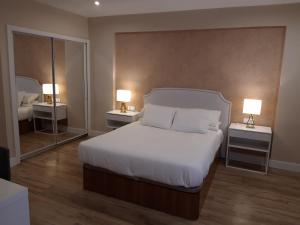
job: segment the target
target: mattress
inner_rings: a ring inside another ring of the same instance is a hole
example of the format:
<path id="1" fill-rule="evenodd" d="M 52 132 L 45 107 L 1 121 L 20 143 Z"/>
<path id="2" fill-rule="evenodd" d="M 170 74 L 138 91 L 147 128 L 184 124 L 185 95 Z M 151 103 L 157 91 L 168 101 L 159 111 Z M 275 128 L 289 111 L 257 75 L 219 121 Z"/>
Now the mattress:
<path id="1" fill-rule="evenodd" d="M 18 107 L 18 119 L 19 121 L 26 120 L 31 121 L 33 116 L 33 107 L 31 106 L 20 106 L 22 107 Z"/>
<path id="2" fill-rule="evenodd" d="M 135 122 L 108 133 L 101 135 L 80 143 L 79 148 L 79 157 L 82 162 L 90 165 L 107 169 L 116 173 L 133 177 L 142 178 L 174 186 L 189 188 L 200 186 L 208 173 L 210 166 L 221 143 L 223 138 L 222 131 L 209 131 L 205 134 L 195 133 L 187 133 L 141 125 L 140 122 Z"/>

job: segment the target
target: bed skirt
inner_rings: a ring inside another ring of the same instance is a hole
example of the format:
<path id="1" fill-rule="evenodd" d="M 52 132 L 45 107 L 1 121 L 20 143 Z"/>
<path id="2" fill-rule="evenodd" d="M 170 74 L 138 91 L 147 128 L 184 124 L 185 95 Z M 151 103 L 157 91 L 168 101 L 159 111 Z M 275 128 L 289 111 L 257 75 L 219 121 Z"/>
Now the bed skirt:
<path id="1" fill-rule="evenodd" d="M 200 187 L 190 188 L 186 188 L 173 186 L 138 178 L 130 177 L 118 174 L 102 168 L 84 164 L 83 168 L 84 170 L 83 176 L 84 184 L 84 189 L 117 198 L 125 201 L 130 202 L 177 216 L 192 220 L 196 220 L 199 216 L 200 212 L 209 189 L 210 185 L 215 173 L 217 165 L 218 157 L 215 157 L 214 161 L 211 165 L 208 174 Z"/>

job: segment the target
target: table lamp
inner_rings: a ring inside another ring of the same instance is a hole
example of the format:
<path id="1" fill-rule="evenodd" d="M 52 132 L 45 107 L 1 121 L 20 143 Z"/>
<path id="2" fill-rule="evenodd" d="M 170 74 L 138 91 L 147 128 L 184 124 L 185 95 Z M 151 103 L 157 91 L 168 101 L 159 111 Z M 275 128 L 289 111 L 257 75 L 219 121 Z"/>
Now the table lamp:
<path id="1" fill-rule="evenodd" d="M 253 115 L 260 115 L 261 112 L 262 100 L 252 99 L 244 99 L 243 109 L 243 113 L 245 114 L 249 114 L 249 116 L 246 127 L 249 128 L 255 128 L 255 124 Z"/>
<path id="2" fill-rule="evenodd" d="M 43 88 L 44 99 L 48 104 L 52 104 L 53 102 L 53 85 L 51 84 L 43 84 L 42 88 Z M 59 94 L 59 85 L 57 84 L 55 84 L 55 90 L 56 94 Z"/>
<path id="3" fill-rule="evenodd" d="M 117 101 L 120 102 L 121 102 L 120 112 L 125 113 L 127 112 L 127 108 L 126 103 L 131 101 L 131 91 L 127 90 L 117 90 Z"/>

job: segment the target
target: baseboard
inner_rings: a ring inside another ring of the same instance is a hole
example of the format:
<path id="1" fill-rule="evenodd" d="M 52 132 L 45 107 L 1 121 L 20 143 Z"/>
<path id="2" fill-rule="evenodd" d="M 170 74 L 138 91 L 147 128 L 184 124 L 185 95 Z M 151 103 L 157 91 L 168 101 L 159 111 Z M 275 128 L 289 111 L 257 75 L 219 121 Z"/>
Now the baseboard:
<path id="1" fill-rule="evenodd" d="M 84 129 L 71 127 L 67 127 L 67 131 L 73 133 L 78 134 L 82 134 L 86 133 L 86 130 Z"/>
<path id="2" fill-rule="evenodd" d="M 300 172 L 300 164 L 282 161 L 274 160 L 270 160 L 269 163 L 269 167 L 279 169 L 285 170 L 289 171 Z M 256 156 L 242 155 L 244 154 L 235 153 L 235 155 L 231 155 L 230 159 L 244 162 L 252 164 L 263 165 L 264 165 L 264 158 Z"/>
<path id="3" fill-rule="evenodd" d="M 300 164 L 296 163 L 287 162 L 283 161 L 274 160 L 270 160 L 270 167 L 278 169 L 287 170 L 289 171 L 300 172 Z"/>
<path id="4" fill-rule="evenodd" d="M 10 167 L 13 167 L 19 164 L 20 162 L 20 161 L 17 157 L 14 157 L 10 158 Z"/>
<path id="5" fill-rule="evenodd" d="M 103 131 L 95 130 L 89 130 L 88 135 L 92 137 L 93 137 L 97 136 L 102 135 L 107 132 Z"/>

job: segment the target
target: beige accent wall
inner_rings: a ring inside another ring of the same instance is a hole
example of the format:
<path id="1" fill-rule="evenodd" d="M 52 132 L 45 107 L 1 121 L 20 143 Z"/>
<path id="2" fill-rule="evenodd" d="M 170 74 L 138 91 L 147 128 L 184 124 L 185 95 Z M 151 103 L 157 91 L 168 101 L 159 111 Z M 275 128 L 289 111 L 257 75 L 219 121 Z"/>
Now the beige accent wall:
<path id="1" fill-rule="evenodd" d="M 8 66 L 6 28 L 7 24 L 20 26 L 33 29 L 82 38 L 88 38 L 88 23 L 86 18 L 79 16 L 29 0 L 0 0 L 0 43 L 1 55 L 2 71 L 0 92 L 1 90 L 0 109 L 4 109 L 0 114 L 0 124 L 5 124 L 5 129 L 1 129 L 0 137 L 1 145 L 8 146 L 11 150 L 11 155 L 15 154 L 13 138 L 13 131 L 12 116 L 10 100 L 9 70 Z"/>
<path id="2" fill-rule="evenodd" d="M 299 100 L 300 92 L 299 86 L 300 80 L 300 4 L 289 5 L 237 8 L 205 10 L 153 14 L 107 17 L 89 19 L 89 34 L 91 42 L 92 57 L 92 123 L 93 129 L 101 130 L 105 130 L 105 112 L 113 108 L 114 104 L 114 69 L 115 33 L 120 32 L 129 32 L 154 31 L 200 29 L 223 28 L 268 26 L 287 26 L 282 69 L 282 73 L 280 81 L 278 101 L 275 120 L 273 148 L 272 155 L 272 159 L 290 162 L 300 163 L 300 151 L 298 145 L 299 135 L 298 128 L 300 124 L 298 117 L 300 110 Z"/>
<path id="3" fill-rule="evenodd" d="M 261 115 L 255 117 L 257 123 L 273 127 L 275 116 L 283 50 L 285 27 L 263 27 L 261 28 L 247 28 L 196 30 L 155 32 L 121 33 L 116 34 L 116 56 L 115 60 L 116 82 L 116 89 L 128 89 L 132 91 L 134 97 L 131 102 L 139 111 L 143 106 L 143 96 L 154 88 L 165 87 L 176 87 L 206 89 L 220 91 L 232 104 L 231 122 L 241 122 L 246 115 L 242 114 L 243 98 L 261 99 L 263 103 Z"/>

